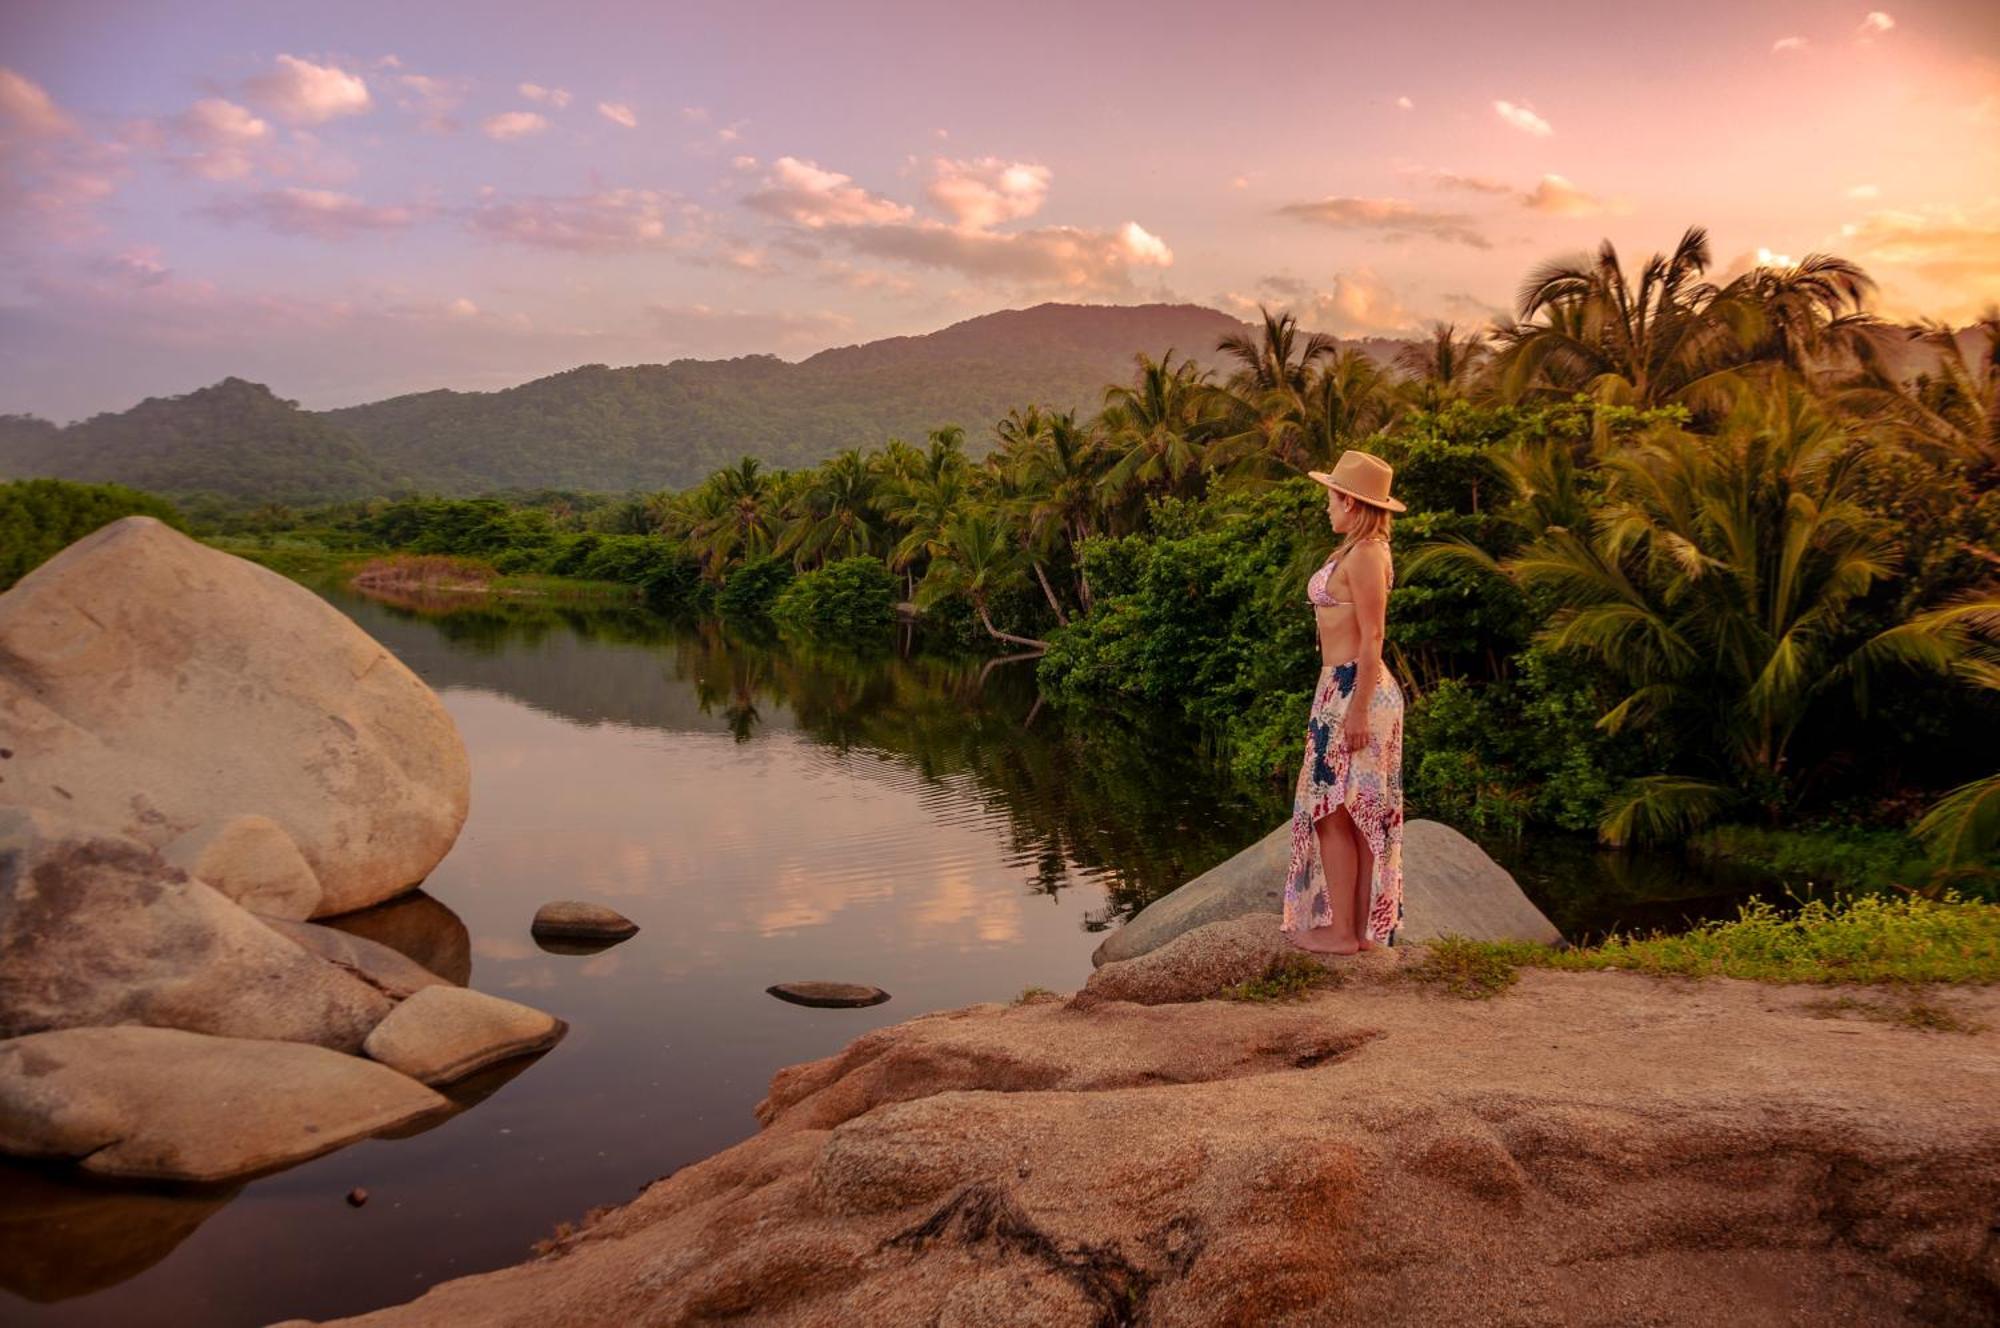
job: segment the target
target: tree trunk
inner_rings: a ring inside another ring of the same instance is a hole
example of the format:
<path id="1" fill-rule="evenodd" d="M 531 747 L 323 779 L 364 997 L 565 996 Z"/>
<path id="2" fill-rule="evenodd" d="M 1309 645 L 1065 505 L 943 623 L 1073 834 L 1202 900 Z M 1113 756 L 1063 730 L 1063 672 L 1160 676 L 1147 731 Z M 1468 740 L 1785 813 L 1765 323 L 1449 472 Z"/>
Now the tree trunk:
<path id="1" fill-rule="evenodd" d="M 1047 599 L 1060 625 L 1068 625 L 1068 619 L 1051 586 L 1039 561 L 1031 560 L 1032 565 Z"/>
<path id="2" fill-rule="evenodd" d="M 1044 650 L 1048 649 L 1048 642 L 1020 636 L 1001 631 L 993 625 L 984 603 L 977 603 L 976 608 L 981 622 L 990 635 L 997 639 L 1017 644 L 1039 648 Z"/>

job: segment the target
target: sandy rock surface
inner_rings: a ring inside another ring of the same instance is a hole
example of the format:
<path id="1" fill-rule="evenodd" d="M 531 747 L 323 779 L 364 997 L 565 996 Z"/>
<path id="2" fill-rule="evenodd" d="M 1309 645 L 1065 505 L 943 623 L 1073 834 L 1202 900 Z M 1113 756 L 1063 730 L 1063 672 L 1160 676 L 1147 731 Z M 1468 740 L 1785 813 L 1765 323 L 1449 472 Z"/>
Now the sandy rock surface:
<path id="1" fill-rule="evenodd" d="M 751 1139 L 662 1180 L 528 1264 L 443 1284 L 412 1303 L 343 1322 L 380 1328 L 446 1325 L 698 1324 L 847 1325 L 860 1323 L 1257 1325 L 1398 1324 L 1854 1325 L 1991 1322 L 2000 1306 L 2000 1251 L 1991 1227 L 2000 1185 L 2000 990 L 1960 989 L 1933 996 L 1981 1031 L 1945 1034 L 1829 1009 L 1825 989 L 1532 970 L 1494 1000 L 1464 1001 L 1416 984 L 1399 964 L 1347 963 L 1341 983 L 1289 1004 L 1035 1001 L 936 1013 L 864 1035 L 836 1056 L 779 1072 Z"/>
<path id="2" fill-rule="evenodd" d="M 75 1026 L 135 1023 L 232 1037 L 298 1041 L 352 1053 L 392 1007 L 391 998 L 357 977 L 308 953 L 232 901 L 168 863 L 149 847 L 42 811 L 0 806 L 0 1038 Z"/>
<path id="3" fill-rule="evenodd" d="M 0 1149 L 19 1156 L 76 1159 L 83 1170 L 104 1176 L 217 1182 L 294 1163 L 448 1107 L 440 1094 L 370 1061 L 299 1043 L 215 1037 L 169 1029 L 128 1027 L 63 1029 L 0 1042 Z"/>
<path id="4" fill-rule="evenodd" d="M 289 838 L 319 887 L 314 916 L 342 913 L 392 897 L 419 882 L 453 844 L 467 812 L 470 767 L 451 717 L 422 681 L 337 609 L 285 577 L 194 541 L 152 518 L 132 515 L 79 539 L 0 596 L 0 730 L 11 753 L 0 776 L 0 801 L 61 812 L 160 848 L 246 816 L 264 817 Z M 232 880 L 255 878 L 276 851 L 269 843 L 231 848 Z"/>

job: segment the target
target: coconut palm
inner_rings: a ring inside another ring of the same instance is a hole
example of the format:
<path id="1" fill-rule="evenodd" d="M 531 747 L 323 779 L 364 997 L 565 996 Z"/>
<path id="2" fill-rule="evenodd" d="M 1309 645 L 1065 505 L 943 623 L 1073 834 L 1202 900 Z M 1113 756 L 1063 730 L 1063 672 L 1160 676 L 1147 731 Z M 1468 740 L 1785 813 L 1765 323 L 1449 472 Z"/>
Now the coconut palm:
<path id="1" fill-rule="evenodd" d="M 1030 647 L 1047 648 L 1044 641 L 1008 633 L 995 626 L 989 613 L 992 594 L 1019 580 L 1025 572 L 1026 557 L 1004 518 L 994 513 L 974 510 L 958 513 L 944 531 L 940 550 L 916 593 L 916 603 L 925 607 L 948 595 L 962 594 L 970 601 L 983 626 L 993 638 Z"/>
<path id="2" fill-rule="evenodd" d="M 1101 483 L 1107 497 L 1128 501 L 1155 495 L 1196 496 L 1202 485 L 1205 446 L 1220 430 L 1223 419 L 1210 388 L 1210 374 L 1188 360 L 1175 364 L 1171 350 L 1158 362 L 1140 353 L 1135 383 L 1108 387 L 1100 422 L 1106 445 L 1114 458 Z"/>
<path id="3" fill-rule="evenodd" d="M 1970 327 L 1961 332 L 1930 321 L 1912 335 L 1935 354 L 1931 366 L 1905 381 L 1882 356 L 1879 338 L 1869 338 L 1859 353 L 1860 368 L 1838 391 L 1844 407 L 1880 423 L 1888 435 L 1908 446 L 1989 471 L 2000 466 L 2000 307 L 1991 307 Z"/>
<path id="4" fill-rule="evenodd" d="M 1550 522 L 1531 546 L 1498 567 L 1526 587 L 1539 588 L 1559 606 L 1542 635 L 1546 643 L 1595 658 L 1627 691 L 1600 720 L 1602 728 L 1657 724 L 1675 733 L 1705 768 L 1633 780 L 1614 800 L 1599 832 L 1612 844 L 1685 832 L 1727 807 L 1749 807 L 1775 818 L 1797 792 L 1789 747 L 1807 715 L 1851 689 L 1855 704 L 1865 705 L 1867 682 L 1887 666 L 1961 672 L 1972 646 L 1971 614 L 2000 610 L 2000 601 L 1983 601 L 1957 616 L 1922 615 L 1871 636 L 1853 626 L 1855 604 L 1876 582 L 1892 575 L 1893 543 L 1855 496 L 1862 445 L 1795 378 L 1780 377 L 1765 389 L 1739 388 L 1722 428 L 1710 437 L 1667 426 L 1600 462 L 1606 497 L 1590 527 Z M 1571 478 L 1551 473 L 1547 515 L 1575 520 L 1580 503 Z"/>
<path id="5" fill-rule="evenodd" d="M 1854 363 L 1882 324 L 1862 306 L 1876 284 L 1858 265 L 1833 255 L 1811 254 L 1795 265 L 1760 265 L 1725 285 L 1714 297 L 1714 311 L 1733 322 L 1743 361 L 1776 364 L 1804 376 Z"/>
<path id="6" fill-rule="evenodd" d="M 875 469 L 857 450 L 847 448 L 809 472 L 804 489 L 795 499 L 785 537 L 779 541 L 776 552 L 791 555 L 797 567 L 819 566 L 830 559 L 865 555 L 875 552 L 884 541 L 883 520 L 878 506 L 879 486 Z"/>
<path id="7" fill-rule="evenodd" d="M 710 578 L 718 580 L 731 562 L 772 552 L 781 532 L 777 486 L 756 458 L 745 456 L 735 465 L 713 473 L 696 491 L 690 537 Z"/>
<path id="8" fill-rule="evenodd" d="M 1286 311 L 1276 315 L 1259 305 L 1262 327 L 1259 333 L 1231 333 L 1220 338 L 1216 349 L 1239 362 L 1228 383 L 1232 389 L 1253 394 L 1280 391 L 1296 396 L 1304 393 L 1316 362 L 1338 352 L 1338 340 L 1319 333 L 1300 335 L 1295 315 Z"/>
<path id="9" fill-rule="evenodd" d="M 1485 332 L 1473 329 L 1460 337 L 1455 324 L 1436 322 L 1426 340 L 1404 347 L 1396 356 L 1395 367 L 1407 376 L 1406 391 L 1415 404 L 1425 410 L 1436 411 L 1448 400 L 1469 395 L 1491 351 Z"/>
<path id="10" fill-rule="evenodd" d="M 1736 331 L 1713 305 L 1716 289 L 1700 279 L 1712 261 L 1705 229 L 1691 226 L 1670 254 L 1650 257 L 1635 282 L 1627 276 L 1613 244 L 1603 240 L 1594 259 L 1581 257 L 1554 261 L 1533 271 L 1518 295 L 1518 319 L 1497 326 L 1497 380 L 1503 396 L 1513 399 L 1586 393 L 1606 402 L 1650 406 L 1689 401 L 1742 361 Z"/>
<path id="11" fill-rule="evenodd" d="M 1087 612 L 1092 604 L 1091 592 L 1077 553 L 1084 540 L 1099 530 L 1103 514 L 1101 481 L 1108 468 L 1107 454 L 1096 431 L 1071 412 L 1047 415 L 1041 431 L 1021 459 L 1025 519 L 1031 548 L 1039 551 L 1038 567 L 1056 547 L 1067 545 L 1071 562 L 1077 567 L 1077 600 Z M 1061 621 L 1063 615 L 1051 592 L 1050 597 Z"/>

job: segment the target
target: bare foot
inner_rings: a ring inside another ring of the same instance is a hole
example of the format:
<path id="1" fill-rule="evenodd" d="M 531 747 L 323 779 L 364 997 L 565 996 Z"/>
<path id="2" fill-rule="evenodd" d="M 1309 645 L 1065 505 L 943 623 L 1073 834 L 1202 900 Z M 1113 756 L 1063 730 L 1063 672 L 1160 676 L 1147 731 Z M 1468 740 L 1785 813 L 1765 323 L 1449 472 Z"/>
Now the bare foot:
<path id="1" fill-rule="evenodd" d="M 1343 955 L 1353 955 L 1359 948 L 1356 942 L 1329 935 L 1331 928 L 1316 928 L 1303 933 L 1286 933 L 1291 944 L 1300 949 L 1313 953 Z"/>

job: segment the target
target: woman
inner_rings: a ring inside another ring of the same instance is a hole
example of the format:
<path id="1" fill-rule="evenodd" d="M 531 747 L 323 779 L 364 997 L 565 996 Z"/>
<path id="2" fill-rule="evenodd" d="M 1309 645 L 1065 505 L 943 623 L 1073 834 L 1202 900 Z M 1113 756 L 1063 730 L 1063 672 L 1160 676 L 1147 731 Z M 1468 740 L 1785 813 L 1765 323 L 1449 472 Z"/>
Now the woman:
<path id="1" fill-rule="evenodd" d="M 1388 943 L 1402 920 L 1402 846 L 1401 753 L 1403 697 L 1381 661 L 1387 600 L 1394 575 L 1389 550 L 1390 515 L 1406 507 L 1389 496 L 1392 468 L 1372 455 L 1350 450 L 1340 456 L 1331 472 L 1308 472 L 1328 490 L 1328 519 L 1343 541 L 1307 584 L 1323 660 L 1308 722 L 1306 748 L 1295 791 L 1291 855 L 1283 897 L 1282 929 L 1296 947 L 1320 953 L 1351 954 Z"/>

